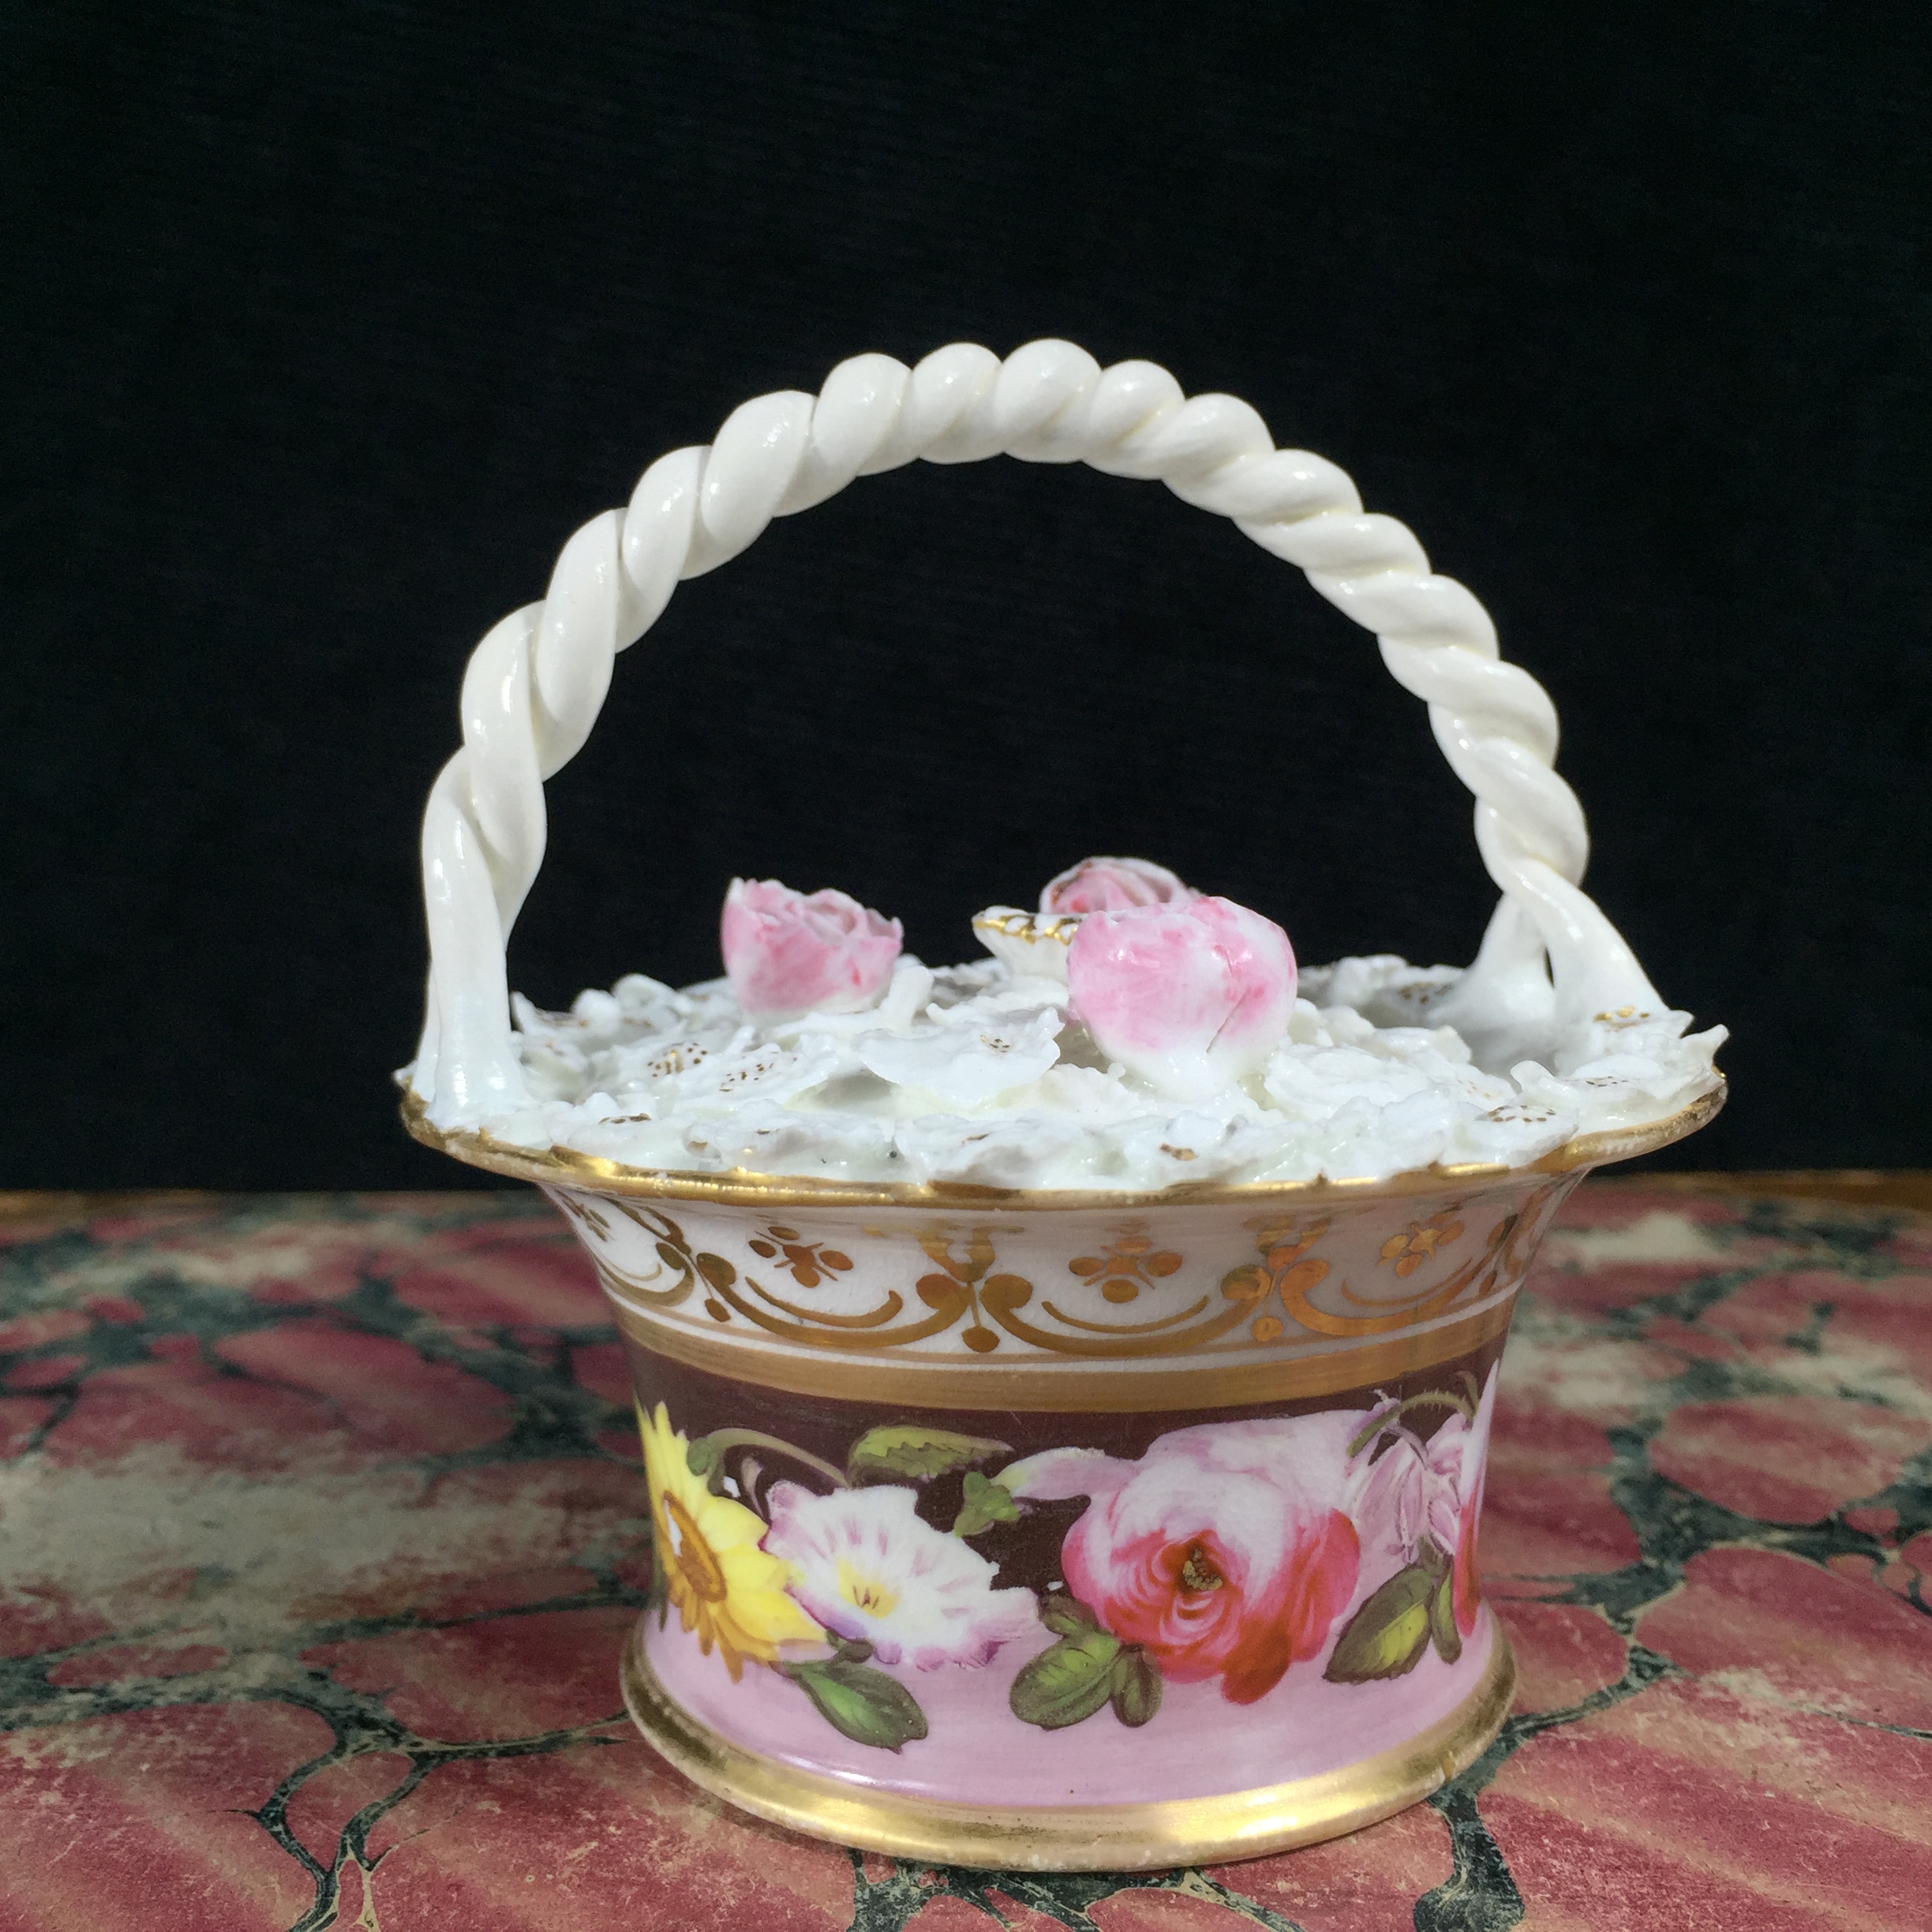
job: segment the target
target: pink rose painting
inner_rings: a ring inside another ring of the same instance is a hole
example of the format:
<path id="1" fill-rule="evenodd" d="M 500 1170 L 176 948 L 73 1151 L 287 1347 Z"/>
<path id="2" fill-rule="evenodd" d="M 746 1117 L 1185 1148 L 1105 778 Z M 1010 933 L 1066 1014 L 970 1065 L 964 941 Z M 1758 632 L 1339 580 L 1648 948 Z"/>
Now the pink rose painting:
<path id="1" fill-rule="evenodd" d="M 1103 1051 L 1170 1098 L 1194 1101 L 1218 1092 L 1259 1069 L 1285 1035 L 1295 1002 L 1297 969 L 1287 934 L 1271 920 L 1224 898 L 1196 897 L 1181 903 L 1142 904 L 1084 916 L 1068 949 L 1067 968 L 1073 1011 Z"/>
<path id="2" fill-rule="evenodd" d="M 1463 1398 L 1428 1394 L 1388 1407 L 1376 1417 L 1386 1445 L 1371 1467 L 1359 1511 L 1366 1532 L 1381 1555 L 1434 1575 L 1443 1601 L 1437 1614 L 1446 1643 L 1449 1622 L 1462 1638 L 1473 1633 L 1480 1606 L 1477 1539 L 1497 1372 L 1493 1365 L 1479 1394 L 1471 1377 Z M 1413 1406 L 1447 1406 L 1451 1411 L 1425 1443 L 1406 1423 Z"/>
<path id="3" fill-rule="evenodd" d="M 738 1002 L 747 1016 L 762 1019 L 788 1017 L 813 1010 L 831 1013 L 859 1012 L 874 1005 L 890 981 L 902 945 L 902 927 L 834 889 L 803 895 L 777 882 L 733 879 L 723 908 L 720 934 L 726 973 Z"/>
<path id="4" fill-rule="evenodd" d="M 1017 1498 L 1090 1497 L 1090 1507 L 1067 1533 L 1061 1556 L 1066 1582 L 1074 1597 L 1113 1636 L 1145 1649 L 1163 1678 L 1184 1682 L 1217 1678 L 1230 1702 L 1251 1703 L 1273 1688 L 1292 1665 L 1317 1657 L 1355 1590 L 1361 1561 L 1360 1537 L 1347 1511 L 1354 1488 L 1348 1445 L 1363 1418 L 1354 1412 L 1202 1425 L 1163 1436 L 1136 1462 L 1083 1450 L 1050 1451 L 1004 1471 L 1001 1485 Z"/>

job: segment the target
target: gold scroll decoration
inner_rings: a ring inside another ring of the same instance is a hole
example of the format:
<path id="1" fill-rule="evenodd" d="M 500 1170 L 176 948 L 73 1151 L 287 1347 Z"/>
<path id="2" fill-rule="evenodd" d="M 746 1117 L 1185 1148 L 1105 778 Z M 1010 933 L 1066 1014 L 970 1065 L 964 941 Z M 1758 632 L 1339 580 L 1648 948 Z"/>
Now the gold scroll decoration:
<path id="1" fill-rule="evenodd" d="M 975 1355 L 992 1354 L 1008 1336 L 1045 1353 L 1075 1358 L 1124 1360 L 1187 1354 L 1247 1324 L 1239 1347 L 1264 1347 L 1282 1338 L 1288 1322 L 1326 1339 L 1358 1339 L 1394 1333 L 1479 1302 L 1524 1272 L 1546 1213 L 1567 1187 L 1567 1176 L 1537 1188 L 1519 1208 L 1504 1212 L 1466 1258 L 1456 1253 L 1470 1233 L 1467 1208 L 1458 1202 L 1384 1241 L 1375 1267 L 1386 1271 L 1395 1292 L 1357 1291 L 1317 1250 L 1331 1228 L 1327 1216 L 1275 1218 L 1248 1222 L 1259 1258 L 1226 1271 L 1216 1297 L 1205 1292 L 1176 1311 L 1147 1320 L 1097 1321 L 1068 1312 L 1024 1275 L 997 1270 L 995 1230 L 978 1226 L 960 1237 L 946 1226 L 927 1226 L 917 1238 L 933 1268 L 911 1286 L 924 1313 L 902 1323 L 908 1298 L 891 1288 L 871 1308 L 841 1314 L 780 1294 L 719 1254 L 695 1249 L 673 1217 L 634 1200 L 556 1195 L 585 1231 L 601 1277 L 614 1294 L 647 1309 L 670 1310 L 704 1286 L 703 1309 L 721 1327 L 742 1320 L 785 1342 L 842 1352 L 892 1350 L 958 1328 L 961 1344 Z M 1110 1305 L 1121 1305 L 1185 1264 L 1181 1255 L 1154 1245 L 1136 1226 L 1120 1234 L 1101 1256 L 1079 1255 L 1067 1265 L 1076 1279 L 1099 1284 Z M 808 1290 L 850 1263 L 843 1254 L 821 1254 L 787 1226 L 751 1242 L 753 1252 L 776 1258 Z M 608 1256 L 612 1213 L 620 1214 L 651 1237 L 654 1268 L 619 1267 Z M 1314 1297 L 1325 1286 L 1346 1307 L 1322 1306 Z"/>

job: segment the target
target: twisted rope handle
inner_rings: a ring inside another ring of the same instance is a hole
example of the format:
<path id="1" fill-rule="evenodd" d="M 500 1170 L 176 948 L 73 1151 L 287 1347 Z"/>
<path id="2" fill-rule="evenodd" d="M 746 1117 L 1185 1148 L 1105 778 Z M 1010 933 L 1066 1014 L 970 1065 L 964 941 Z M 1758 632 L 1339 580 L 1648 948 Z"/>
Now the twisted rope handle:
<path id="1" fill-rule="evenodd" d="M 1528 672 L 1501 661 L 1491 618 L 1464 586 L 1436 574 L 1403 523 L 1364 510 L 1349 476 L 1320 455 L 1276 447 L 1257 412 L 1228 395 L 1185 395 L 1168 371 L 1144 361 L 1101 366 L 1076 345 L 1049 339 L 999 358 L 973 343 L 943 347 L 911 369 L 882 354 L 861 354 L 833 369 L 818 396 L 784 391 L 747 401 L 727 419 L 712 445 L 674 450 L 646 470 L 627 508 L 593 518 L 563 546 L 545 599 L 511 614 L 486 635 L 470 661 L 461 694 L 463 743 L 434 782 L 424 818 L 421 856 L 432 960 L 425 1028 L 410 1079 L 438 1125 L 461 1125 L 530 1099 L 512 1040 L 504 948 L 545 848 L 545 781 L 578 752 L 603 706 L 616 653 L 637 641 L 662 612 L 678 582 L 715 568 L 747 547 L 772 520 L 821 504 L 854 480 L 912 462 L 965 462 L 1003 452 L 1032 462 L 1084 462 L 1108 474 L 1161 480 L 1182 500 L 1225 516 L 1376 636 L 1396 680 L 1425 701 L 1442 753 L 1476 798 L 1475 833 L 1484 863 L 1503 894 L 1475 964 L 1432 1016 L 1458 1025 L 1484 1059 L 1535 1049 L 1601 1011 L 1662 1007 L 1631 949 L 1579 886 L 1589 852 L 1585 818 L 1573 792 L 1552 769 L 1559 729 L 1552 702 Z"/>

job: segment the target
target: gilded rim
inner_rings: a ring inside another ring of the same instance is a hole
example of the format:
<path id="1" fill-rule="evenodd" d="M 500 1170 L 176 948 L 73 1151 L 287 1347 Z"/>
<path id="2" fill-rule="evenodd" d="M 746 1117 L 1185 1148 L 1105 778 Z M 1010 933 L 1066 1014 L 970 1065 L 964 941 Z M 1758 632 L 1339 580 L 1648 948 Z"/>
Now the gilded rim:
<path id="1" fill-rule="evenodd" d="M 1709 1124 L 1724 1105 L 1728 1084 L 1720 1079 L 1718 1085 L 1670 1116 L 1642 1125 L 1579 1135 L 1534 1163 L 1516 1169 L 1492 1163 L 1437 1166 L 1381 1179 L 1180 1185 L 1157 1191 L 1005 1189 L 960 1183 L 844 1182 L 737 1170 L 724 1174 L 639 1168 L 562 1148 L 534 1151 L 511 1147 L 478 1131 L 440 1129 L 430 1121 L 421 1096 L 406 1088 L 400 1109 L 405 1126 L 417 1141 L 474 1166 L 532 1182 L 605 1193 L 700 1200 L 768 1208 L 781 1206 L 1139 1209 L 1169 1205 L 1233 1203 L 1265 1206 L 1279 1200 L 1328 1204 L 1433 1193 L 1448 1189 L 1502 1183 L 1530 1175 L 1565 1173 L 1634 1158 L 1672 1144 Z"/>
<path id="2" fill-rule="evenodd" d="M 635 1626 L 623 1651 L 620 1679 L 627 1709 L 651 1746 L 697 1785 L 744 1810 L 796 1832 L 888 1855 L 986 1870 L 1158 1870 L 1262 1856 L 1344 1835 L 1379 1822 L 1426 1798 L 1473 1762 L 1499 1732 L 1513 1701 L 1517 1672 L 1507 1637 L 1492 1612 L 1491 1655 L 1479 1683 L 1458 1708 L 1406 1743 L 1328 1773 L 1247 1792 L 1200 1799 L 1091 1806 L 992 1807 L 908 1796 L 799 1769 L 733 1743 L 689 1715 L 665 1693 L 644 1653 L 644 1619 Z"/>

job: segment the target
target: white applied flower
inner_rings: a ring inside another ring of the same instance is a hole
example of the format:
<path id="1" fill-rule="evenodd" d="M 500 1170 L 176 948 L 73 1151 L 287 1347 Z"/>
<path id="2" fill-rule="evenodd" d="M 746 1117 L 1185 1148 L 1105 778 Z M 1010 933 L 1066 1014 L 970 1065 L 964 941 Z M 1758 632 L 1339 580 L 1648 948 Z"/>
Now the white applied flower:
<path id="1" fill-rule="evenodd" d="M 1362 1049 L 1373 1056 L 1398 1063 L 1421 1075 L 1433 1089 L 1452 1098 L 1462 1106 L 1480 1114 L 1518 1098 L 1515 1084 L 1499 1076 L 1486 1073 L 1471 1062 L 1466 1045 L 1448 1028 L 1428 1032 L 1416 1028 L 1384 1028 Z"/>
<path id="2" fill-rule="evenodd" d="M 1387 1106 L 1426 1091 L 1430 1083 L 1426 1075 L 1403 1061 L 1384 1058 L 1354 1046 L 1300 1045 L 1290 1040 L 1276 1049 L 1269 1059 L 1264 1077 L 1264 1088 L 1290 1118 L 1319 1121 L 1333 1119 L 1350 1102 L 1363 1101 L 1373 1108 Z"/>
<path id="3" fill-rule="evenodd" d="M 909 1662 L 920 1670 L 987 1664 L 1004 1642 L 1039 1630 L 1035 1599 L 1028 1589 L 993 1589 L 996 1567 L 960 1539 L 940 1532 L 916 1516 L 913 1490 L 892 1485 L 848 1489 L 820 1496 L 794 1483 L 780 1482 L 769 1492 L 770 1525 L 761 1547 L 793 1567 L 790 1593 L 827 1630 L 848 1639 L 869 1642 L 882 1664 Z"/>
<path id="4" fill-rule="evenodd" d="M 1502 1101 L 1484 1113 L 1466 1116 L 1456 1128 L 1457 1158 L 1525 1166 L 1563 1144 L 1577 1132 L 1576 1116 L 1537 1099 L 1518 1095 Z"/>
<path id="5" fill-rule="evenodd" d="M 951 1107 L 966 1113 L 983 1107 L 1005 1092 L 1033 1084 L 1057 1061 L 1064 1015 L 1056 1008 L 1047 1005 L 1009 1015 L 947 1016 L 945 1023 L 902 1035 L 878 1032 L 863 1035 L 853 1043 L 859 1058 L 872 1073 L 893 1085 L 927 1091 Z"/>
<path id="6" fill-rule="evenodd" d="M 1009 1118 L 965 1119 L 956 1115 L 935 1115 L 900 1121 L 894 1129 L 894 1144 L 909 1178 L 921 1182 L 954 1182 L 991 1187 L 1064 1186 L 1086 1184 L 1095 1144 L 1082 1122 L 1062 1116 L 1033 1112 Z"/>
<path id="7" fill-rule="evenodd" d="M 530 1092 L 539 1100 L 574 1101 L 583 1092 L 590 1073 L 590 1061 L 580 1047 L 566 1039 L 534 1035 L 525 1030 L 515 1039 Z"/>
<path id="8" fill-rule="evenodd" d="M 1127 1171 L 1151 1175 L 1158 1186 L 1223 1179 L 1264 1166 L 1281 1154 L 1288 1137 L 1279 1122 L 1258 1121 L 1226 1114 L 1195 1110 L 1167 1117 L 1144 1115 L 1114 1129 L 1110 1136 Z"/>
<path id="9" fill-rule="evenodd" d="M 1353 1008 L 1375 1024 L 1386 1028 L 1406 1027 L 1427 1015 L 1464 975 L 1461 968 L 1441 965 L 1418 968 L 1397 955 L 1383 954 L 1343 958 L 1327 968 L 1309 969 L 1304 975 L 1305 987 L 1324 1005 Z"/>
<path id="10" fill-rule="evenodd" d="M 680 1027 L 666 1034 L 650 1035 L 608 1046 L 590 1057 L 589 1077 L 612 1091 L 637 1098 L 638 1104 L 626 1110 L 661 1113 L 677 1103 L 680 1080 L 722 1055 L 742 1052 L 754 1039 L 752 1030 L 739 1021 L 721 1024 L 714 1017 L 709 1024 Z"/>
<path id="11" fill-rule="evenodd" d="M 1540 1103 L 1556 1111 L 1577 1117 L 1587 1129 L 1597 1131 L 1646 1121 L 1669 1110 L 1686 1084 L 1682 1076 L 1660 1067 L 1654 1060 L 1635 1056 L 1615 1056 L 1584 1064 L 1567 1076 L 1553 1074 L 1537 1061 L 1521 1062 L 1510 1069 L 1524 1099 Z"/>
<path id="12" fill-rule="evenodd" d="M 936 975 L 914 956 L 901 953 L 886 989 L 875 1008 L 856 1013 L 811 1013 L 796 1019 L 767 1024 L 767 1036 L 785 1040 L 824 1036 L 846 1042 L 859 1034 L 881 1031 L 900 1034 L 914 1027 L 934 990 Z"/>
<path id="13" fill-rule="evenodd" d="M 698 1122 L 684 1130 L 683 1148 L 691 1155 L 748 1171 L 850 1178 L 871 1171 L 892 1155 L 891 1123 L 880 1119 L 835 1111 L 799 1111 L 770 1100 L 758 1099 L 719 1119 Z"/>
<path id="14" fill-rule="evenodd" d="M 664 1033 L 676 1029 L 691 1002 L 669 986 L 638 972 L 621 977 L 611 989 L 626 1024 L 649 1032 Z"/>
<path id="15" fill-rule="evenodd" d="M 638 1167 L 679 1170 L 712 1163 L 694 1161 L 687 1148 L 683 1134 L 676 1127 L 634 1114 L 590 1121 L 573 1129 L 565 1144 L 580 1152 Z"/>
<path id="16" fill-rule="evenodd" d="M 1376 1180 L 1427 1167 L 1444 1158 L 1458 1117 L 1455 1104 L 1447 1095 L 1425 1088 L 1377 1107 L 1363 1099 L 1353 1099 L 1325 1124 L 1331 1145 L 1323 1157 L 1322 1172 L 1330 1179 Z"/>
<path id="17" fill-rule="evenodd" d="M 839 1042 L 822 1035 L 803 1035 L 792 1046 L 755 1041 L 747 1028 L 725 1049 L 681 1069 L 673 1076 L 676 1103 L 680 1107 L 702 1112 L 739 1106 L 754 1099 L 783 1103 L 791 1101 L 851 1069 L 853 1064 Z"/>

